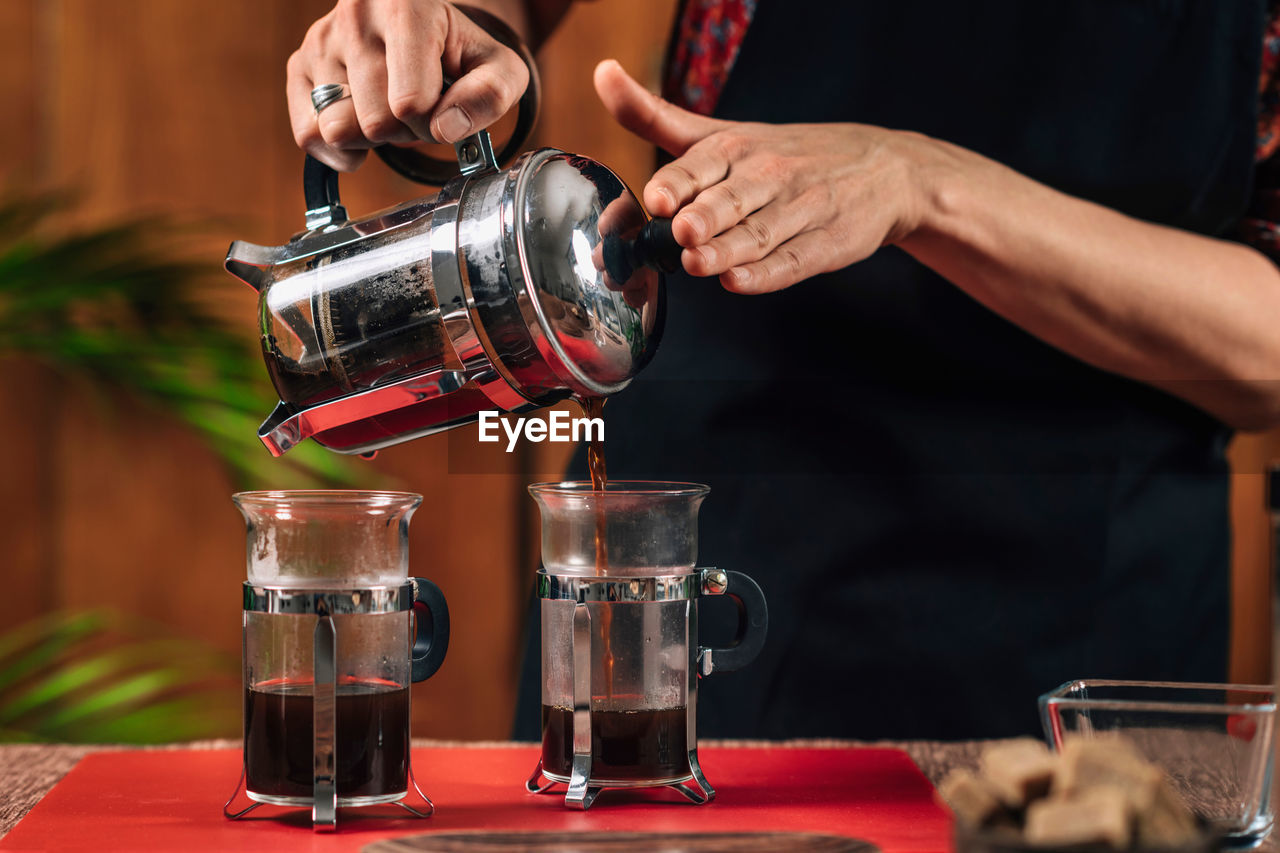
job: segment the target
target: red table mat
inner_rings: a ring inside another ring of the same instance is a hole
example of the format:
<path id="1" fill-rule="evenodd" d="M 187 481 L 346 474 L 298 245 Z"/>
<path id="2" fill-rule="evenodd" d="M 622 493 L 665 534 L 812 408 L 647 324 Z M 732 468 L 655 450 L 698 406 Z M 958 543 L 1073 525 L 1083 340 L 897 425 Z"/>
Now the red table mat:
<path id="1" fill-rule="evenodd" d="M 705 746 L 699 750 L 702 765 L 718 796 L 713 803 L 697 807 L 669 791 L 604 791 L 589 812 L 572 811 L 563 806 L 563 785 L 556 794 L 530 795 L 522 787 L 539 754 L 536 746 L 414 748 L 411 758 L 420 787 L 436 804 L 435 816 L 422 821 L 388 816 L 399 808 L 340 809 L 336 834 L 316 834 L 310 828 L 308 810 L 263 806 L 238 822 L 225 819 L 220 812 L 240 773 L 240 750 L 202 750 L 106 752 L 86 756 L 0 843 L 0 850 L 246 851 L 251 850 L 355 851 L 376 839 L 434 831 L 489 830 L 703 832 L 770 830 L 836 833 L 872 841 L 887 853 L 950 850 L 951 819 L 945 809 L 934 803 L 932 786 L 905 753 L 892 749 L 740 748 Z"/>

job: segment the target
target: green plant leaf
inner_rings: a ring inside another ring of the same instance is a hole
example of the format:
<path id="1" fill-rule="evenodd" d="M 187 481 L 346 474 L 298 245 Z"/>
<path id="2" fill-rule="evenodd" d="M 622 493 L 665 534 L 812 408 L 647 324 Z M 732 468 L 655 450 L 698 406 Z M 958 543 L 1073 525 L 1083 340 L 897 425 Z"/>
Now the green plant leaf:
<path id="1" fill-rule="evenodd" d="M 108 620 L 102 612 L 91 611 L 50 617 L 46 620 L 34 620 L 0 637 L 0 692 L 33 673 L 41 671 L 66 650 L 81 640 L 103 630 Z"/>
<path id="2" fill-rule="evenodd" d="M 86 613 L 52 614 L 0 634 L 0 647 L 6 650 L 4 674 L 18 670 L 24 677 L 10 677 L 10 689 L 0 691 L 0 743 L 43 740 L 90 741 L 106 739 L 106 733 L 119 732 L 133 742 L 159 742 L 186 737 L 226 736 L 234 732 L 239 715 L 239 660 L 204 644 L 155 634 L 156 628 L 111 612 L 99 611 Z M 134 718 L 149 720 L 144 726 Z M 150 710 L 160 705 L 163 713 Z"/>
<path id="3" fill-rule="evenodd" d="M 120 711 L 133 709 L 191 683 L 191 678 L 184 669 L 176 667 L 163 667 L 126 675 L 116 679 L 106 687 L 80 698 L 74 705 L 45 717 L 44 724 L 51 728 L 65 727 L 95 715 L 113 712 L 113 716 L 120 716 Z"/>
<path id="4" fill-rule="evenodd" d="M 238 488 L 272 487 L 282 482 L 316 485 L 351 485 L 384 479 L 349 459 L 325 451 L 295 452 L 274 460 L 256 438 L 257 425 L 276 405 L 259 352 L 248 340 L 249 328 L 230 330 L 210 307 L 210 281 L 222 271 L 208 259 L 193 260 L 181 245 L 183 229 L 155 219 L 142 219 L 70 234 L 58 234 L 56 215 L 68 208 L 68 196 L 57 193 L 0 199 L 0 354 L 22 354 L 44 362 L 67 376 L 84 376 L 111 392 L 103 397 L 109 401 L 123 394 L 191 425 L 224 460 Z"/>
<path id="5" fill-rule="evenodd" d="M 75 731 L 83 742 L 149 744 L 191 740 L 218 736 L 222 736 L 239 729 L 241 712 L 239 706 L 220 701 L 222 695 L 185 697 L 152 704 L 123 716 L 108 717 L 79 724 Z M 58 739 L 65 739 L 66 731 L 53 730 Z"/>
<path id="6" fill-rule="evenodd" d="M 200 683 L 206 679 L 204 673 L 217 672 L 217 664 L 212 664 L 210 652 L 176 639 L 126 644 L 102 651 L 85 650 L 70 660 L 63 661 L 60 666 L 0 706 L 0 724 L 8 724 L 33 711 L 52 705 L 92 685 L 123 676 L 141 669 L 180 660 L 184 662 L 182 669 L 174 671 L 181 676 L 171 686 Z M 47 719 L 65 721 L 93 712 L 87 701 L 81 701 L 72 711 L 48 712 Z M 162 669 L 150 669 L 153 674 Z"/>

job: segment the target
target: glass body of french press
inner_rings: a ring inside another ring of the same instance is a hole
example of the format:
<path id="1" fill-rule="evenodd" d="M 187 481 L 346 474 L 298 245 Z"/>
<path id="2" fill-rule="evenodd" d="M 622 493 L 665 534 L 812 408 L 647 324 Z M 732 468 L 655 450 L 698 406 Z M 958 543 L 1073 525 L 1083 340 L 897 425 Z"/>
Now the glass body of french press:
<path id="1" fill-rule="evenodd" d="M 445 598 L 431 581 L 408 577 L 408 523 L 422 497 L 402 492 L 319 491 L 242 492 L 233 497 L 247 524 L 247 579 L 243 586 L 244 761 L 241 782 L 223 812 L 235 819 L 264 804 L 311 808 L 315 829 L 333 830 L 338 808 L 395 803 L 416 816 L 428 816 L 433 808 L 416 784 L 410 765 L 410 684 L 430 677 L 442 664 L 449 643 L 449 616 Z"/>
<path id="2" fill-rule="evenodd" d="M 697 752 L 696 713 L 699 677 L 746 666 L 762 649 L 767 631 L 767 603 L 756 582 L 739 572 L 697 567 L 697 514 L 709 488 L 694 484 L 616 481 L 596 492 L 590 483 L 537 484 L 529 488 L 541 511 L 543 566 L 536 576 L 541 615 L 542 704 L 542 753 L 526 788 L 539 794 L 559 783 L 567 785 L 566 805 L 588 809 L 602 789 L 670 786 L 698 804 L 708 802 L 716 795 L 701 768 Z M 698 644 L 698 599 L 725 594 L 739 604 L 738 640 L 728 648 L 711 648 Z"/>

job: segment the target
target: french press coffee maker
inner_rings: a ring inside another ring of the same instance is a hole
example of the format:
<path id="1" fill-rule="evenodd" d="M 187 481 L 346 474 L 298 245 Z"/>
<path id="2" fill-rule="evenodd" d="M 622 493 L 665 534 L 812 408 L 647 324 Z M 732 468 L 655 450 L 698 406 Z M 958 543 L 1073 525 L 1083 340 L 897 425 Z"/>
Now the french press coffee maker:
<path id="1" fill-rule="evenodd" d="M 541 511 L 543 567 L 536 576 L 541 615 L 542 707 L 542 755 L 526 786 L 531 793 L 544 793 L 558 783 L 567 784 L 565 803 L 572 808 L 588 809 L 603 788 L 671 787 L 698 805 L 715 797 L 697 755 L 696 714 L 699 677 L 746 667 L 763 648 L 768 624 L 767 603 L 758 585 L 745 574 L 713 568 L 697 568 L 697 513 L 710 489 L 696 484 L 615 481 L 596 491 L 589 482 L 535 484 L 529 488 Z M 725 649 L 702 646 L 698 634 L 698 601 L 705 596 L 727 595 L 739 606 L 737 640 Z"/>
<path id="2" fill-rule="evenodd" d="M 246 519 L 248 578 L 243 586 L 244 763 L 240 782 L 223 812 L 236 819 L 264 804 L 310 808 L 316 830 L 334 830 L 337 808 L 395 804 L 416 817 L 428 817 L 433 805 L 416 785 L 410 765 L 410 684 L 428 679 L 444 661 L 449 639 L 449 613 L 442 592 L 427 579 L 407 577 L 408 522 L 422 497 L 400 492 L 319 491 L 240 492 L 233 499 Z"/>
<path id="3" fill-rule="evenodd" d="M 549 147 L 520 156 L 509 168 L 500 168 L 488 132 L 482 131 L 455 144 L 458 172 L 435 197 L 419 199 L 358 219 L 349 219 L 340 201 L 336 172 L 308 156 L 305 167 L 306 229 L 284 245 L 267 247 L 236 240 L 227 253 L 225 268 L 258 290 L 261 344 L 268 371 L 282 402 L 260 427 L 259 438 L 277 456 L 309 437 L 339 453 L 360 454 L 471 422 L 484 410 L 519 412 L 550 405 L 570 396 L 603 397 L 620 391 L 652 357 L 663 326 L 664 290 L 657 269 L 675 270 L 681 249 L 671 237 L 669 220 L 650 220 L 633 193 L 604 164 Z M 442 183 L 440 161 L 428 161 L 410 149 L 381 146 L 376 151 L 402 175 L 427 183 Z M 526 48 L 508 41 L 524 57 L 533 81 L 520 103 L 517 131 L 505 153 L 518 149 L 537 109 L 537 72 Z"/>

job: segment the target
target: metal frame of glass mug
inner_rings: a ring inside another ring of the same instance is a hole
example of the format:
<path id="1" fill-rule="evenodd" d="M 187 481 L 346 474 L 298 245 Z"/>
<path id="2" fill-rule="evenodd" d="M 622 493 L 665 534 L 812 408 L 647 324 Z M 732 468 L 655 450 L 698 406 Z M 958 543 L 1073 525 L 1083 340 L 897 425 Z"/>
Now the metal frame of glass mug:
<path id="1" fill-rule="evenodd" d="M 313 798 L 278 797 L 250 794 L 247 790 L 247 769 L 242 760 L 242 773 L 235 789 L 223 808 L 224 817 L 235 820 L 266 804 L 290 807 L 312 806 L 313 829 L 329 832 L 336 829 L 336 808 L 394 804 L 418 818 L 428 818 L 434 811 L 434 805 L 417 784 L 410 759 L 407 768 L 406 791 L 393 797 L 343 798 L 337 796 L 335 754 L 337 633 L 332 615 L 378 614 L 413 611 L 417 595 L 418 578 L 411 578 L 403 585 L 339 590 L 305 589 L 259 586 L 246 581 L 243 586 L 243 611 L 280 615 L 317 616 L 313 637 L 314 722 L 313 727 Z M 416 808 L 403 801 L 413 791 L 420 797 L 425 809 Z M 230 805 L 243 794 L 251 803 L 235 812 Z M 246 629 L 242 625 L 242 660 L 246 653 Z"/>
<path id="2" fill-rule="evenodd" d="M 629 603 L 687 601 L 691 606 L 702 595 L 724 595 L 729 589 L 731 573 L 756 586 L 746 575 L 714 568 L 699 568 L 684 574 L 632 577 L 606 577 L 553 574 L 542 568 L 537 574 L 538 599 L 575 602 L 573 621 L 573 758 L 570 778 L 544 773 L 542 756 L 526 783 L 527 792 L 541 794 L 558 784 L 567 784 L 566 806 L 587 810 L 604 788 L 671 787 L 697 805 L 712 802 L 716 793 L 701 768 L 697 753 L 696 718 L 698 677 L 711 674 L 715 667 L 715 652 L 731 652 L 747 661 L 755 656 L 763 642 L 763 635 L 743 644 L 720 650 L 698 645 L 697 607 L 687 607 L 685 640 L 689 653 L 687 700 L 688 775 L 680 779 L 649 782 L 608 782 L 592 785 L 591 710 L 592 686 L 591 647 L 593 634 L 588 602 Z"/>

